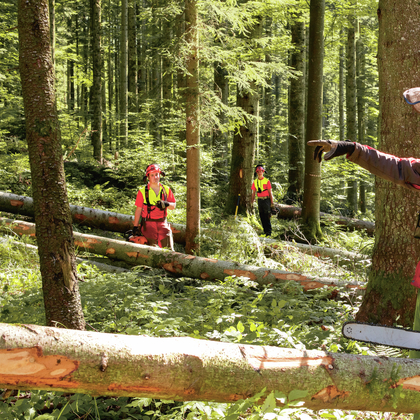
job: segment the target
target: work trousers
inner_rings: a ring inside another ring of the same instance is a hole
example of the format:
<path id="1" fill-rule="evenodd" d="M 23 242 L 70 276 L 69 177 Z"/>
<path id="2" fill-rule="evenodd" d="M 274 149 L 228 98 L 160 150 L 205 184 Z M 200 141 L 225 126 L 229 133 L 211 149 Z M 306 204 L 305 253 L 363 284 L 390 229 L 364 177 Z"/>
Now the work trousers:
<path id="1" fill-rule="evenodd" d="M 174 251 L 173 241 L 173 237 L 171 229 L 169 223 L 165 220 L 154 221 L 153 219 L 147 219 L 142 221 L 142 226 L 141 230 L 142 234 L 147 240 L 149 245 L 154 246 L 156 245 L 162 248 L 169 248 Z"/>
<path id="2" fill-rule="evenodd" d="M 269 198 L 258 198 L 258 206 L 260 218 L 264 231 L 265 236 L 270 236 L 272 232 L 271 221 L 270 222 L 271 214 L 271 202 Z"/>

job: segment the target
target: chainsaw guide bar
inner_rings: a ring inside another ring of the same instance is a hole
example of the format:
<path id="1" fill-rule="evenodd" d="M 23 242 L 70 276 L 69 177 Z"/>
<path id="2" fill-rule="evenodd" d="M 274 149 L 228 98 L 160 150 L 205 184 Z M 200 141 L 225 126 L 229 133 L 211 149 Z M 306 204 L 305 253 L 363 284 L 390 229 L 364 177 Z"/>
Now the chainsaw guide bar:
<path id="1" fill-rule="evenodd" d="M 411 350 L 420 350 L 420 332 L 397 327 L 378 325 L 355 322 L 345 322 L 342 327 L 342 333 L 344 337 L 351 339 L 379 345 L 384 345 Z"/>

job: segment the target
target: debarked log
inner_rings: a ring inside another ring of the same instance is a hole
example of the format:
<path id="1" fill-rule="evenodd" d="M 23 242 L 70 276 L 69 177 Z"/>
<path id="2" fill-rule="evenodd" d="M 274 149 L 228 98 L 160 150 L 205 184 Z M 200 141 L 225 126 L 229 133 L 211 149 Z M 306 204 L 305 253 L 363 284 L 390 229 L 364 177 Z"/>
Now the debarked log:
<path id="1" fill-rule="evenodd" d="M 302 274 L 226 261 L 194 256 L 155 247 L 146 246 L 93 235 L 89 235 L 73 232 L 75 246 L 80 249 L 95 254 L 103 255 L 113 259 L 120 260 L 132 265 L 142 265 L 163 269 L 174 275 L 205 280 L 223 280 L 229 276 L 246 277 L 260 285 L 272 285 L 289 281 L 299 282 L 305 290 L 313 289 L 328 286 L 338 286 L 354 290 L 364 290 L 367 284 L 359 282 L 346 282 L 335 279 L 313 277 Z M 29 222 L 15 221 L 10 219 L 0 218 L 0 223 L 17 233 L 35 236 L 35 225 Z"/>
<path id="2" fill-rule="evenodd" d="M 254 396 L 265 388 L 267 394 L 275 390 L 287 395 L 294 390 L 306 391 L 306 396 L 301 398 L 304 407 L 316 410 L 323 409 L 358 410 L 415 413 L 420 411 L 420 361 L 415 359 L 379 357 L 239 344 L 202 340 L 185 337 L 164 338 L 110 334 L 28 325 L 0 324 L 0 387 L 24 390 L 36 389 L 89 394 L 95 396 L 126 396 L 155 398 L 179 401 L 199 400 L 203 401 L 232 402 Z"/>

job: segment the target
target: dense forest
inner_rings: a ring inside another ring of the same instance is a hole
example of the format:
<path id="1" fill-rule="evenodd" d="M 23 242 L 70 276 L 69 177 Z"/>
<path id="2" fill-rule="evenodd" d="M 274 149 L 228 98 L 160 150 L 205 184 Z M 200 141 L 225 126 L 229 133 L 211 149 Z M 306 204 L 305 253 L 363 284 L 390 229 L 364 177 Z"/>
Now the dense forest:
<path id="1" fill-rule="evenodd" d="M 419 195 L 375 177 L 343 157 L 318 164 L 307 141 L 317 139 L 350 140 L 402 157 L 420 157 L 419 116 L 403 99 L 403 91 L 419 85 L 418 34 L 420 6 L 413 0 L 399 4 L 386 0 L 241 1 L 189 0 L 131 0 L 111 1 L 14 0 L 0 3 L 3 18 L 0 23 L 0 250 L 1 278 L 0 321 L 9 324 L 36 324 L 38 348 L 42 348 L 42 326 L 63 327 L 69 331 L 119 334 L 170 339 L 186 337 L 227 345 L 275 347 L 298 352 L 316 351 L 342 355 L 351 372 L 352 356 L 398 357 L 388 372 L 366 369 L 360 389 L 329 372 L 328 399 L 318 389 L 318 373 L 285 386 L 297 374 L 289 371 L 274 385 L 255 380 L 237 377 L 247 390 L 231 396 L 235 383 L 206 377 L 203 388 L 194 387 L 198 402 L 185 389 L 165 399 L 159 391 L 94 393 L 90 387 L 104 379 L 97 371 L 73 392 L 50 391 L 44 386 L 5 386 L 6 363 L 1 359 L 9 333 L 4 330 L 0 352 L 1 419 L 231 419 L 406 418 L 419 410 L 414 389 L 396 385 L 405 368 L 403 358 L 420 356 L 416 352 L 351 341 L 341 335 L 341 325 L 349 319 L 405 327 L 420 326 L 420 310 L 416 310 L 416 289 L 411 286 L 420 248 L 413 235 Z M 124 234 L 132 225 L 137 191 L 143 184 L 146 166 L 157 162 L 167 175 L 161 180 L 173 190 L 178 206 L 168 214 L 175 235 L 175 251 L 128 247 Z M 278 215 L 272 217 L 272 238 L 265 237 L 251 193 L 256 164 L 263 165 L 272 184 Z M 115 359 L 120 365 L 119 380 L 130 382 L 130 368 L 123 372 L 123 357 L 102 353 L 100 372 L 110 372 Z M 110 226 L 94 219 L 110 213 L 121 224 Z M 182 378 L 180 372 L 163 371 L 175 386 Z M 265 370 L 253 367 L 253 374 L 263 376 Z"/>

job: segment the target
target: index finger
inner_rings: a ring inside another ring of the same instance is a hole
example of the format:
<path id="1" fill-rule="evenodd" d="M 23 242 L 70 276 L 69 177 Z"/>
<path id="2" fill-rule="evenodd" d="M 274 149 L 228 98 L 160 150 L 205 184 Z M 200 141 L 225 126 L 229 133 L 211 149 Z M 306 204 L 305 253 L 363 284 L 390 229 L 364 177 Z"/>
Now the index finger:
<path id="1" fill-rule="evenodd" d="M 325 141 L 327 140 L 311 140 L 306 143 L 310 146 L 315 146 L 322 145 L 327 142 Z"/>

